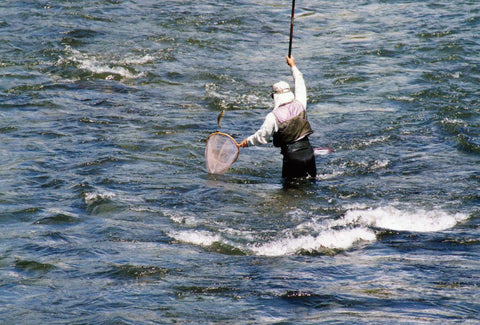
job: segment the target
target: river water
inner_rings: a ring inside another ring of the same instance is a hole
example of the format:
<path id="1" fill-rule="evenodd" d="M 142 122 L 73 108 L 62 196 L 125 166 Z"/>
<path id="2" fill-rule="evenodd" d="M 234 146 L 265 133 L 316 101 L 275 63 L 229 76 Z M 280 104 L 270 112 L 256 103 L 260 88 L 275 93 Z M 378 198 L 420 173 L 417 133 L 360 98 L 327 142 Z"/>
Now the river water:
<path id="1" fill-rule="evenodd" d="M 480 81 L 480 1 L 385 1 L 379 0 L 297 1 L 293 53 L 307 83 L 309 118 L 315 132 L 310 138 L 314 146 L 334 149 L 330 155 L 317 156 L 317 181 L 283 184 L 280 151 L 271 145 L 242 149 L 239 158 L 224 176 L 209 175 L 205 169 L 204 148 L 207 136 L 218 129 L 216 116 L 225 108 L 221 129 L 239 140 L 255 132 L 272 106 L 270 92 L 273 82 L 292 79 L 285 58 L 288 48 L 291 2 L 274 0 L 194 1 L 7 0 L 0 3 L 0 226 L 0 322 L 7 324 L 260 324 L 383 324 L 478 323 L 480 319 L 480 125 L 478 92 Z"/>

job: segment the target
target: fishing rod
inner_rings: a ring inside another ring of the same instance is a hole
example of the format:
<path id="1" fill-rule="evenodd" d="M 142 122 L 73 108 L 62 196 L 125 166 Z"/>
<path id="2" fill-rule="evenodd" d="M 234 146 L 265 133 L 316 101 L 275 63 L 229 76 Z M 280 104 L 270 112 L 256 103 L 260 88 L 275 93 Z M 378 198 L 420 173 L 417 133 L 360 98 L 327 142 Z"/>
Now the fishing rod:
<path id="1" fill-rule="evenodd" d="M 291 18 L 290 30 L 290 34 L 289 45 L 288 57 L 291 57 L 292 47 L 293 32 L 294 20 L 295 2 L 295 0 L 292 0 Z"/>
<path id="2" fill-rule="evenodd" d="M 291 57 L 292 48 L 293 30 L 294 22 L 295 4 L 295 0 L 292 0 L 291 19 L 290 29 L 289 48 L 288 53 L 288 57 Z M 329 148 L 315 148 L 314 151 L 314 155 L 317 156 L 321 155 L 322 156 L 327 155 L 333 152 L 333 150 Z"/>

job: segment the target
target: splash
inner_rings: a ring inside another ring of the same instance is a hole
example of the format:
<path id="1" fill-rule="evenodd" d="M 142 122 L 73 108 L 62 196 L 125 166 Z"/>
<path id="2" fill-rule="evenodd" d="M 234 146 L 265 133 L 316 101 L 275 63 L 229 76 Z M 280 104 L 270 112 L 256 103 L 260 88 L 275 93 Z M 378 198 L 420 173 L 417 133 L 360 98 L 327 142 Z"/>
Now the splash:
<path id="1" fill-rule="evenodd" d="M 220 235 L 211 233 L 206 231 L 192 230 L 186 231 L 173 231 L 168 233 L 168 237 L 169 236 L 180 242 L 191 244 L 208 247 L 217 242 L 221 242 L 222 240 Z"/>
<path id="2" fill-rule="evenodd" d="M 441 210 L 429 210 L 421 209 L 404 211 L 390 206 L 371 209 L 354 209 L 347 211 L 345 215 L 339 222 L 346 225 L 353 224 L 371 227 L 400 231 L 425 232 L 435 232 L 450 229 L 460 222 L 465 221 L 469 216 L 465 214 L 461 213 L 452 214 Z"/>
<path id="3" fill-rule="evenodd" d="M 68 63 L 76 65 L 78 69 L 84 70 L 97 75 L 106 75 L 105 79 L 109 80 L 113 79 L 117 76 L 127 79 L 136 79 L 144 76 L 145 72 L 135 73 L 134 69 L 129 67 L 131 65 L 141 65 L 153 61 L 153 57 L 149 55 L 146 55 L 142 57 L 131 57 L 120 60 L 103 59 L 99 56 L 94 56 L 86 54 L 67 46 L 65 50 L 67 56 L 58 60 L 57 65 L 68 64 Z"/>
<path id="4" fill-rule="evenodd" d="M 284 238 L 271 242 L 257 246 L 251 246 L 250 248 L 252 252 L 257 255 L 272 256 L 277 256 L 292 255 L 301 251 L 314 252 L 323 249 L 338 249 L 345 250 L 350 248 L 358 242 L 363 241 L 372 242 L 376 240 L 376 237 L 374 232 L 364 227 L 359 227 L 357 228 L 352 228 L 336 230 L 331 229 L 321 232 L 318 236 L 306 235 L 298 237 Z"/>
<path id="5" fill-rule="evenodd" d="M 177 224 L 182 225 L 186 227 L 194 227 L 200 224 L 200 221 L 196 219 L 196 217 L 192 214 L 179 213 L 174 211 L 168 211 L 166 210 L 162 213 L 166 216 L 173 222 Z"/>
<path id="6" fill-rule="evenodd" d="M 111 66 L 98 62 L 96 58 L 89 58 L 91 59 L 78 60 L 78 68 L 80 69 L 89 71 L 95 74 L 109 74 L 105 79 L 113 79 L 114 75 L 118 75 L 124 78 L 131 79 L 139 78 L 143 75 L 142 73 L 136 74 L 132 73 L 126 68 L 119 66 Z"/>
<path id="7" fill-rule="evenodd" d="M 116 196 L 116 194 L 112 192 L 108 192 L 102 193 L 94 192 L 92 193 L 85 193 L 84 200 L 86 204 L 90 205 L 97 202 L 102 201 L 110 200 Z"/>
<path id="8" fill-rule="evenodd" d="M 461 213 L 452 214 L 442 210 L 428 210 L 422 209 L 402 210 L 392 206 L 373 208 L 363 205 L 355 205 L 349 207 L 342 217 L 335 219 L 319 216 L 309 217 L 305 215 L 307 220 L 297 215 L 298 211 L 295 211 L 294 219 L 298 219 L 299 223 L 295 226 L 277 233 L 276 238 L 265 239 L 263 234 L 250 230 L 232 229 L 226 224 L 215 222 L 209 222 L 209 226 L 217 228 L 209 231 L 193 229 L 202 226 L 202 221 L 191 215 L 183 216 L 176 214 L 166 214 L 175 224 L 190 228 L 181 230 L 170 231 L 168 235 L 179 242 L 206 247 L 212 247 L 219 244 L 230 247 L 230 250 L 240 251 L 245 254 L 264 256 L 285 256 L 335 250 L 349 250 L 363 243 L 369 243 L 377 241 L 378 228 L 399 231 L 422 232 L 436 232 L 448 229 L 467 219 L 468 215 Z"/>

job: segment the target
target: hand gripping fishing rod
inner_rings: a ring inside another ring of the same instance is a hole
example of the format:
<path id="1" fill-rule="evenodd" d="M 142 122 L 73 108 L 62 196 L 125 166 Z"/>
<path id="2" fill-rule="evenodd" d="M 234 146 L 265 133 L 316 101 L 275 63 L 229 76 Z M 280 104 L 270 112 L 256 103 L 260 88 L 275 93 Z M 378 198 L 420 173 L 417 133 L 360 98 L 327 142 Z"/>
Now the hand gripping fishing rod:
<path id="1" fill-rule="evenodd" d="M 294 22 L 295 1 L 296 0 L 292 0 L 291 18 L 290 30 L 290 34 L 289 45 L 288 57 L 291 57 L 292 47 L 293 30 Z"/>

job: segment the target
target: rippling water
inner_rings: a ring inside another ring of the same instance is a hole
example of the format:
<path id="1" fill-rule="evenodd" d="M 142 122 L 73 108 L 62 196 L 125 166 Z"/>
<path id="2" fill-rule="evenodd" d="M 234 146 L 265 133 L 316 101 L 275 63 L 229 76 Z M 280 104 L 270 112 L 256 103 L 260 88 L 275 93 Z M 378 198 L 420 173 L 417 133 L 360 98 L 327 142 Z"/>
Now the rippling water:
<path id="1" fill-rule="evenodd" d="M 477 323 L 480 319 L 480 246 L 478 221 L 480 216 L 480 127 L 478 89 L 480 78 L 480 4 L 476 1 L 297 1 L 293 54 L 307 82 L 310 120 L 316 132 L 310 137 L 315 146 L 333 148 L 334 153 L 317 157 L 317 182 L 283 185 L 281 178 L 281 154 L 271 146 L 242 149 L 238 160 L 225 176 L 207 175 L 203 153 L 206 137 L 217 128 L 217 113 L 226 110 L 221 129 L 239 140 L 256 131 L 272 104 L 268 94 L 272 83 L 291 77 L 284 59 L 288 48 L 290 1 L 164 1 L 5 1 L 0 4 L 0 225 L 0 319 L 2 323 L 107 324 L 224 323 L 392 323 Z"/>

